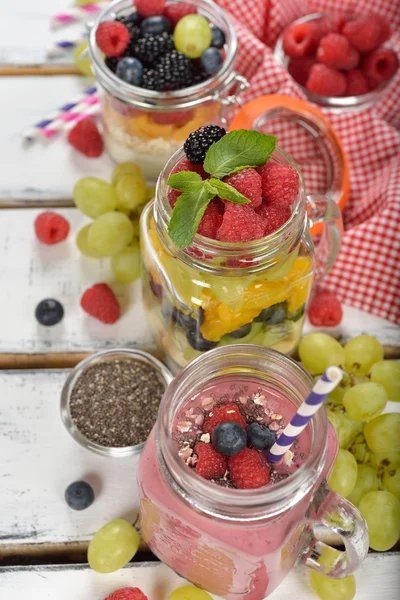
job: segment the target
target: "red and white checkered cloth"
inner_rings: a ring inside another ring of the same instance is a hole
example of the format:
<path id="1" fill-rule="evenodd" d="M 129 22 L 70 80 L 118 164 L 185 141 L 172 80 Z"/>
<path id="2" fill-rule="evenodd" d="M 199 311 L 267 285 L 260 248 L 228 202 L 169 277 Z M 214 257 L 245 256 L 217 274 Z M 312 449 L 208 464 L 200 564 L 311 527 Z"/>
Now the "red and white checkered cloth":
<path id="1" fill-rule="evenodd" d="M 400 68 L 392 83 L 373 108 L 354 111 L 321 109 L 339 134 L 350 163 L 350 195 L 344 215 L 345 231 L 339 256 L 325 283 L 345 303 L 400 324 L 400 88 Z M 230 13 L 237 29 L 239 40 L 237 70 L 249 79 L 252 88 L 243 95 L 246 101 L 272 92 L 303 98 L 302 92 L 289 75 L 273 59 L 272 50 L 279 35 L 290 22 L 303 15 L 323 11 L 338 11 L 360 14 L 377 13 L 387 18 L 393 27 L 392 45 L 400 57 L 400 0 L 215 0 L 219 5 Z M 312 148 L 308 147 L 308 156 L 302 156 L 303 141 L 292 133 L 290 139 L 287 134 L 278 143 L 294 156 L 304 173 L 306 182 L 313 188 L 319 172 L 321 177 L 321 165 L 310 163 Z"/>

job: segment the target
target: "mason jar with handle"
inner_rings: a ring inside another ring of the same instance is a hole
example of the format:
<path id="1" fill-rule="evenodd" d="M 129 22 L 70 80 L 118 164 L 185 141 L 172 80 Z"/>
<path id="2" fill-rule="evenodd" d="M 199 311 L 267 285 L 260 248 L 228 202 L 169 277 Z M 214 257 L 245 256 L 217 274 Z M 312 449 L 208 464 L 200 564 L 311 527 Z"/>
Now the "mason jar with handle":
<path id="1" fill-rule="evenodd" d="M 365 522 L 357 508 L 329 488 L 327 478 L 337 453 L 337 438 L 323 408 L 314 415 L 299 439 L 299 445 L 287 459 L 285 476 L 280 477 L 271 469 L 270 482 L 256 489 L 235 489 L 229 482 L 229 474 L 217 482 L 208 480 L 199 475 L 194 468 L 197 448 L 192 449 L 187 441 L 201 433 L 201 425 L 217 404 L 235 402 L 242 414 L 253 415 L 255 408 L 286 426 L 309 393 L 314 383 L 310 375 L 293 360 L 272 350 L 250 344 L 218 348 L 194 360 L 170 384 L 161 403 L 157 422 L 143 450 L 138 467 L 141 529 L 144 540 L 157 556 L 179 574 L 199 586 L 228 600 L 261 600 L 271 594 L 296 564 L 303 564 L 332 578 L 341 578 L 354 572 L 364 559 L 368 550 L 368 534 Z M 344 550 L 335 550 L 316 538 L 313 531 L 323 524 L 325 532 L 334 532 L 343 542 Z"/>
<path id="2" fill-rule="evenodd" d="M 223 30 L 226 40 L 224 48 L 224 62 L 219 71 L 208 79 L 190 87 L 175 91 L 161 92 L 146 89 L 132 85 L 122 80 L 108 67 L 96 42 L 96 30 L 102 22 L 129 15 L 133 11 L 132 0 L 116 0 L 106 7 L 100 14 L 90 31 L 89 49 L 94 73 L 99 90 L 104 141 L 109 154 L 116 162 L 133 161 L 141 167 L 148 179 L 156 179 L 170 156 L 179 148 L 190 133 L 203 125 L 213 123 L 226 125 L 229 108 L 239 102 L 238 95 L 248 87 L 248 82 L 234 70 L 238 43 L 234 27 L 227 13 L 210 0 L 185 0 L 186 4 L 195 6 L 199 14 L 207 18 L 209 22 Z M 179 0 L 170 0 L 170 4 Z"/>

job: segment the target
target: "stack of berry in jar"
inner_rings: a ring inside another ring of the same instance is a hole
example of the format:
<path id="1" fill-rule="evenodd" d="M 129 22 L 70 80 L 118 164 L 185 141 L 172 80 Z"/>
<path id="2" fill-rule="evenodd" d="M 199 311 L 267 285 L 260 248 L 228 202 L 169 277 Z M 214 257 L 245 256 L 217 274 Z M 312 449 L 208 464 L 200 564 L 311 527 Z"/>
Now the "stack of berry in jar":
<path id="1" fill-rule="evenodd" d="M 207 81 L 219 72 L 224 63 L 226 39 L 224 31 L 198 12 L 197 3 L 173 2 L 162 0 L 136 0 L 127 11 L 125 1 L 120 11 L 116 5 L 115 10 L 118 16 L 113 20 L 102 21 L 96 28 L 95 41 L 97 47 L 104 55 L 105 71 L 114 75 L 113 92 L 103 94 L 103 116 L 106 148 L 117 162 L 132 161 L 139 163 L 149 177 L 156 177 L 169 157 L 181 144 L 191 131 L 216 119 L 220 108 L 216 102 L 197 104 L 188 108 L 179 105 L 186 99 L 180 94 L 175 111 L 171 98 L 182 90 L 201 84 L 207 85 Z M 95 69 L 97 79 L 102 83 L 99 72 Z M 141 105 L 136 102 L 139 97 Z"/>
<path id="2" fill-rule="evenodd" d="M 305 18 L 295 22 L 287 28 L 282 37 L 282 48 L 289 60 L 288 71 L 296 81 L 314 95 L 326 97 L 353 96 L 364 95 L 384 85 L 394 74 L 398 67 L 398 60 L 393 50 L 385 44 L 391 36 L 390 25 L 386 19 L 377 15 L 356 17 L 339 14 L 327 16 Z"/>
<path id="3" fill-rule="evenodd" d="M 299 340 L 312 281 L 313 264 L 312 253 L 300 235 L 287 244 L 295 219 L 304 224 L 304 214 L 299 207 L 300 178 L 294 166 L 279 159 L 279 151 L 275 152 L 276 138 L 259 132 L 242 130 L 228 133 L 222 128 L 210 125 L 201 128 L 189 136 L 184 145 L 185 156 L 176 162 L 170 173 L 164 198 L 159 193 L 154 212 L 173 209 L 168 228 L 168 236 L 173 245 L 166 246 L 153 218 L 153 206 L 148 206 L 143 213 L 141 223 L 144 301 L 155 337 L 171 369 L 177 371 L 199 354 L 217 346 L 238 343 L 253 343 L 272 347 L 285 353 L 292 352 Z M 248 148 L 253 148 L 254 167 L 246 168 Z M 225 165 L 229 165 L 228 175 L 223 176 Z M 243 153 L 244 164 L 239 157 Z"/>

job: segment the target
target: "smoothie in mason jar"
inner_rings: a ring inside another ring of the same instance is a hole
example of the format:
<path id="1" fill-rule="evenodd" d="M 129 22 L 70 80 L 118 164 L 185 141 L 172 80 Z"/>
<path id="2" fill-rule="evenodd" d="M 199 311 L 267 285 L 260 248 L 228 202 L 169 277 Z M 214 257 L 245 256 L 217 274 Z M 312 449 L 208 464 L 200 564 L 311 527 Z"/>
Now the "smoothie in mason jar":
<path id="1" fill-rule="evenodd" d="M 344 552 L 340 560 L 327 569 L 332 577 L 340 577 L 354 570 L 367 552 L 368 538 L 363 520 L 355 508 L 328 488 L 326 481 L 337 451 L 337 441 L 334 431 L 327 421 L 325 410 L 319 411 L 278 465 L 267 463 L 266 454 L 312 387 L 312 379 L 301 367 L 280 353 L 252 345 L 239 345 L 214 350 L 194 361 L 171 383 L 161 404 L 158 420 L 141 456 L 138 472 L 142 533 L 146 542 L 155 554 L 178 573 L 200 587 L 231 600 L 260 600 L 272 593 L 296 562 L 304 562 L 321 571 L 325 568 L 318 565 L 318 543 L 312 532 L 312 524 L 318 522 L 346 531 L 346 548 L 351 551 L 351 561 Z M 330 522 L 330 513 L 335 513 L 335 521 Z"/>

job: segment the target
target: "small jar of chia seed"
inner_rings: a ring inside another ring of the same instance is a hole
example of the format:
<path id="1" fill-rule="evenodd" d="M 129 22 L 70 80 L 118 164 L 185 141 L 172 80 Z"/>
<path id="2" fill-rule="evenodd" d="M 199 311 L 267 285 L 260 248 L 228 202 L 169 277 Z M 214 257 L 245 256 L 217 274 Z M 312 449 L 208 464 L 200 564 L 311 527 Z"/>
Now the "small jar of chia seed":
<path id="1" fill-rule="evenodd" d="M 222 40 L 217 45 L 221 54 L 221 66 L 215 73 L 209 75 L 195 71 L 194 78 L 189 77 L 190 85 L 171 91 L 159 91 L 134 85 L 121 79 L 115 72 L 118 59 L 105 59 L 96 42 L 96 32 L 103 22 L 117 19 L 123 21 L 135 10 L 131 0 L 116 0 L 104 9 L 91 29 L 89 45 L 93 68 L 100 94 L 105 145 L 112 158 L 117 162 L 132 161 L 140 165 L 149 179 L 156 179 L 170 157 L 182 144 L 189 134 L 203 125 L 211 123 L 226 124 L 227 109 L 239 101 L 237 95 L 248 86 L 247 81 L 235 72 L 234 68 L 238 42 L 234 27 L 227 14 L 211 0 L 185 0 L 185 4 L 193 7 L 197 14 L 206 18 L 212 27 L 217 28 L 222 32 Z M 175 4 L 177 0 L 169 0 L 166 6 Z M 193 62 L 194 68 L 198 68 L 198 60 Z M 146 73 L 155 69 L 145 68 Z"/>

